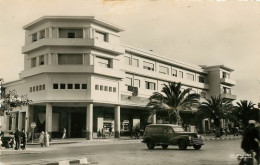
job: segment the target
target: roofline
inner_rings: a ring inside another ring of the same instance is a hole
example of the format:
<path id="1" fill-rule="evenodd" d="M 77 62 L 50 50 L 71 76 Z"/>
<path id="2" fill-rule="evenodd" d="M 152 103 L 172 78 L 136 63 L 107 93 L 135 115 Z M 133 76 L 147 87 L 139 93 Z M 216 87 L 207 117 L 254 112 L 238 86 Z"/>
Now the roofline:
<path id="1" fill-rule="evenodd" d="M 203 66 L 201 67 L 205 69 L 218 68 L 224 69 L 231 72 L 232 72 L 235 70 L 231 68 L 224 65 L 215 65 L 213 66 Z"/>
<path id="2" fill-rule="evenodd" d="M 125 50 L 131 52 L 135 53 L 141 56 L 148 57 L 152 59 L 155 59 L 165 63 L 172 64 L 180 67 L 185 69 L 194 71 L 199 72 L 204 74 L 208 74 L 208 72 L 204 70 L 201 66 L 197 65 L 194 65 L 182 62 L 183 61 L 173 60 L 171 59 L 154 53 L 154 52 L 148 50 L 142 49 L 144 48 L 134 47 L 134 46 L 123 43 L 122 46 L 123 46 L 127 49 Z M 132 48 L 132 51 L 131 50 Z M 139 52 L 141 53 L 138 53 Z"/>
<path id="3" fill-rule="evenodd" d="M 67 19 L 71 19 L 76 20 L 74 19 L 81 20 L 91 20 L 96 23 L 110 28 L 119 32 L 126 30 L 124 28 L 114 24 L 101 19 L 94 16 L 44 16 L 40 18 L 36 20 L 35 20 L 28 24 L 24 26 L 23 25 L 23 29 L 27 30 L 31 28 L 30 27 L 36 24 L 46 20 L 50 20 L 61 19 L 65 20 Z"/>

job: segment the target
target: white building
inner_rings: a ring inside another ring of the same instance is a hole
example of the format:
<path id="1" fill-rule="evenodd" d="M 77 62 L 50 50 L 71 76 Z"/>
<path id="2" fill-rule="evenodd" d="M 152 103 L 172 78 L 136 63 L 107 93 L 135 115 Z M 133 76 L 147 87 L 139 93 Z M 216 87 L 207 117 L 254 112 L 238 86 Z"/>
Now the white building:
<path id="1" fill-rule="evenodd" d="M 60 137 L 64 128 L 67 128 L 69 137 L 81 137 L 86 135 L 87 139 L 92 139 L 94 133 L 103 128 L 107 129 L 112 126 L 117 137 L 126 132 L 137 125 L 144 126 L 148 123 L 155 122 L 156 117 L 150 120 L 148 111 L 144 108 L 148 102 L 148 98 L 153 92 L 161 90 L 163 84 L 169 82 L 181 82 L 185 88 L 192 88 L 193 92 L 199 93 L 203 97 L 208 97 L 221 94 L 224 98 L 236 99 L 236 96 L 231 94 L 231 88 L 235 85 L 235 81 L 230 79 L 230 74 L 233 70 L 223 65 L 215 66 L 195 66 L 163 57 L 150 51 L 145 50 L 120 43 L 120 32 L 125 30 L 121 27 L 91 16 L 45 16 L 24 26 L 25 34 L 25 46 L 21 47 L 24 55 L 24 69 L 20 74 L 19 80 L 13 82 L 5 83 L 4 86 L 6 93 L 15 90 L 18 95 L 26 94 L 29 99 L 33 100 L 33 104 L 13 110 L 12 115 L 5 115 L 5 125 L 1 129 L 14 131 L 13 130 L 18 127 L 30 132 L 30 123 L 35 122 L 37 123 L 36 131 L 46 130 L 51 133 L 53 137 Z"/>

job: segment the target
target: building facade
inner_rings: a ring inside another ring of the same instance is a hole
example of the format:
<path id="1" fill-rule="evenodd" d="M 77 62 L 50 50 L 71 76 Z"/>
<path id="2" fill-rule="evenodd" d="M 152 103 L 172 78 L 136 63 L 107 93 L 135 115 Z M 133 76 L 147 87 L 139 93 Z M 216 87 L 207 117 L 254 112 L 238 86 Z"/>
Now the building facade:
<path id="1" fill-rule="evenodd" d="M 221 94 L 221 96 L 232 100 L 236 99 L 236 95 L 232 95 L 231 90 L 235 83 L 230 77 L 232 69 L 222 65 L 214 66 L 198 66 L 192 65 L 166 58 L 152 52 L 121 43 L 120 38 L 120 33 L 125 30 L 121 27 L 91 16 L 45 16 L 24 26 L 25 34 L 25 45 L 21 48 L 24 55 L 24 69 L 20 74 L 19 80 L 3 84 L 6 94 L 10 91 L 16 91 L 18 95 L 22 94 L 26 94 L 28 99 L 33 100 L 32 104 L 12 111 L 12 115 L 5 115 L 5 130 L 13 131 L 17 127 L 23 129 L 27 132 L 31 132 L 30 123 L 36 122 L 36 131 L 46 130 L 55 137 L 60 137 L 65 127 L 68 131 L 68 137 L 86 137 L 88 139 L 92 139 L 98 131 L 104 129 L 106 132 L 111 126 L 116 137 L 127 133 L 134 127 L 143 127 L 149 123 L 163 122 L 167 124 L 167 118 L 157 116 L 150 116 L 149 112 L 145 107 L 148 102 L 148 98 L 156 91 L 160 91 L 165 83 L 172 82 L 181 82 L 184 88 L 192 88 L 192 92 L 200 94 L 202 99 Z"/>

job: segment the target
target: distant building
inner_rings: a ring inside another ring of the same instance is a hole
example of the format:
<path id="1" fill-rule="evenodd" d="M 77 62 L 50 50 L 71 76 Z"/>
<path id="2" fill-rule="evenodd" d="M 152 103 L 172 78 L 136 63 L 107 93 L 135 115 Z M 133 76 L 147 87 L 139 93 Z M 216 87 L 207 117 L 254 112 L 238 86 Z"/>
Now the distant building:
<path id="1" fill-rule="evenodd" d="M 3 84 L 6 92 L 16 90 L 18 94 L 26 94 L 28 98 L 33 100 L 33 104 L 14 110 L 11 115 L 5 115 L 5 124 L 4 129 L 11 131 L 18 127 L 29 132 L 31 131 L 30 124 L 35 121 L 36 125 L 36 132 L 47 130 L 54 137 L 61 137 L 64 127 L 68 130 L 68 137 L 85 137 L 91 140 L 98 130 L 103 130 L 108 131 L 109 127 L 112 127 L 116 138 L 120 135 L 126 134 L 134 127 L 138 126 L 143 127 L 149 123 L 156 122 L 156 119 L 163 122 L 167 122 L 167 118 L 153 116 L 152 121 L 149 114 L 145 107 L 148 102 L 148 98 L 153 92 L 161 90 L 164 83 L 171 82 L 181 82 L 185 88 L 192 88 L 192 92 L 200 94 L 202 98 L 207 98 L 211 96 L 221 94 L 221 96 L 232 100 L 236 99 L 236 96 L 232 94 L 231 89 L 236 83 L 231 78 L 231 73 L 233 69 L 222 65 L 212 66 L 197 66 L 178 61 L 161 56 L 151 51 L 145 50 L 121 43 L 120 38 L 120 32 L 125 30 L 121 27 L 92 16 L 45 16 L 24 26 L 25 34 L 25 46 L 21 47 L 24 55 L 24 69 L 20 74 L 19 80 Z M 204 128 L 209 126 L 204 120 Z"/>

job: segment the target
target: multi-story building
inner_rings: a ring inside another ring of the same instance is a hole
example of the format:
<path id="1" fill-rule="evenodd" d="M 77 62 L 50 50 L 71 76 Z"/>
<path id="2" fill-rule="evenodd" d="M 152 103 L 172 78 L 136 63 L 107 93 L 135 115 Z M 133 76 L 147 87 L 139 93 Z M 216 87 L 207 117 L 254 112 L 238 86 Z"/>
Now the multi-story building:
<path id="1" fill-rule="evenodd" d="M 28 132 L 31 130 L 30 123 L 36 122 L 36 131 L 48 130 L 54 136 L 60 136 L 65 127 L 69 137 L 81 137 L 86 135 L 88 139 L 92 139 L 96 132 L 100 130 L 112 127 L 116 137 L 125 132 L 138 125 L 142 127 L 148 123 L 156 122 L 156 116 L 150 117 L 149 112 L 145 107 L 148 102 L 148 98 L 156 91 L 160 91 L 164 83 L 171 82 L 181 82 L 184 88 L 192 88 L 193 92 L 201 94 L 201 96 L 206 98 L 211 96 L 220 94 L 226 98 L 233 99 L 237 98 L 231 92 L 231 88 L 235 85 L 235 81 L 230 79 L 230 74 L 233 70 L 223 65 L 215 66 L 197 66 L 163 57 L 150 51 L 145 50 L 121 43 L 120 38 L 120 32 L 125 30 L 121 27 L 91 16 L 45 16 L 24 26 L 25 34 L 25 46 L 21 47 L 24 55 L 24 69 L 20 74 L 19 80 L 13 82 L 5 83 L 4 86 L 6 93 L 15 90 L 19 96 L 21 94 L 26 94 L 29 99 L 33 100 L 32 104 L 12 111 L 12 115 L 5 115 L 6 130 L 13 130 L 18 127 Z M 167 122 L 166 118 L 157 117 L 160 121 Z"/>

